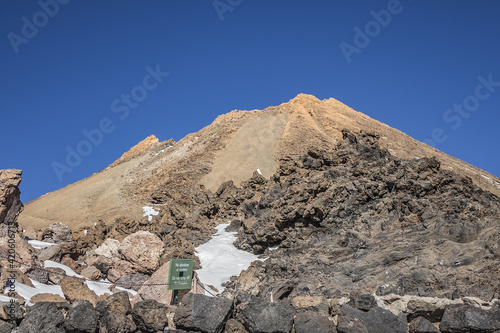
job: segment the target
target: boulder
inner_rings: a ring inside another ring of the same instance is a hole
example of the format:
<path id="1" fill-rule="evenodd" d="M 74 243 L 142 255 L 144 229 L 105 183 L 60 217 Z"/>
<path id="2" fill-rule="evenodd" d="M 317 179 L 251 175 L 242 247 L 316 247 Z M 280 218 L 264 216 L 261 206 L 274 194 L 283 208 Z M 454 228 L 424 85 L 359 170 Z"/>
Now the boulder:
<path id="1" fill-rule="evenodd" d="M 435 327 L 432 323 L 423 317 L 417 317 L 409 323 L 409 333 L 440 333 L 439 329 Z"/>
<path id="2" fill-rule="evenodd" d="M 49 282 L 49 272 L 44 269 L 41 268 L 36 266 L 33 266 L 30 270 L 26 272 L 26 276 L 32 280 L 34 280 L 41 283 L 46 284 Z"/>
<path id="3" fill-rule="evenodd" d="M 442 320 L 439 326 L 440 331 L 444 333 L 476 332 L 486 333 L 493 332 L 500 330 L 500 307 L 494 307 L 490 310 L 486 310 L 473 306 L 462 304 L 452 304 L 445 308 Z"/>
<path id="4" fill-rule="evenodd" d="M 139 272 L 144 273 L 152 273 L 158 268 L 160 255 L 161 255 L 164 245 L 161 239 L 157 236 L 147 231 L 139 231 L 126 237 L 120 245 L 119 251 L 124 258 L 133 264 L 138 267 Z"/>
<path id="5" fill-rule="evenodd" d="M 0 170 L 0 223 L 4 223 L 15 222 L 19 214 L 23 209 L 23 205 L 20 200 L 20 191 L 18 187 L 21 181 L 22 170 L 12 169 Z"/>
<path id="6" fill-rule="evenodd" d="M 96 332 L 99 326 L 99 312 L 96 311 L 90 302 L 86 301 L 78 301 L 72 305 L 68 312 L 64 323 L 64 327 L 68 333 L 92 333 Z"/>
<path id="7" fill-rule="evenodd" d="M 65 318 L 64 315 L 64 311 L 68 309 L 69 305 L 65 303 L 40 302 L 27 309 L 26 316 L 22 321 L 17 330 L 18 333 L 65 333 L 63 326 Z"/>
<path id="8" fill-rule="evenodd" d="M 372 308 L 367 312 L 356 309 L 344 303 L 341 307 L 341 309 L 338 321 L 337 331 L 342 332 L 357 332 L 355 331 L 349 331 L 349 327 L 353 327 L 353 325 L 359 326 L 361 331 L 363 331 L 363 327 L 369 333 L 408 333 L 408 327 L 406 319 L 406 316 L 402 315 L 396 316 L 391 312 L 378 307 Z"/>
<path id="9" fill-rule="evenodd" d="M 377 303 L 374 296 L 370 294 L 364 294 L 360 295 L 352 295 L 348 304 L 352 307 L 363 311 L 368 311 L 372 308 L 376 307 Z"/>
<path id="10" fill-rule="evenodd" d="M 107 238 L 98 248 L 93 251 L 95 255 L 102 256 L 110 258 L 117 258 L 117 259 L 121 258 L 120 251 L 119 253 L 120 242 L 117 240 L 109 238 Z"/>
<path id="11" fill-rule="evenodd" d="M 288 304 L 273 303 L 261 298 L 246 294 L 239 294 L 235 300 L 235 316 L 245 327 L 248 331 L 253 332 L 272 333 L 270 332 L 283 333 L 287 333 L 292 330 L 294 311 L 292 306 Z"/>
<path id="12" fill-rule="evenodd" d="M 73 277 L 66 277 L 61 281 L 60 285 L 63 292 L 67 300 L 73 303 L 74 302 L 80 300 L 87 300 L 95 306 L 99 300 L 99 298 L 94 291 L 90 290 L 88 286 L 84 282 L 82 279 Z"/>
<path id="13" fill-rule="evenodd" d="M 91 280 L 98 280 L 101 276 L 101 271 L 94 266 L 88 266 L 82 270 L 80 274 L 87 278 Z"/>
<path id="14" fill-rule="evenodd" d="M 73 240 L 72 232 L 70 228 L 66 225 L 62 223 L 57 222 L 52 224 L 48 227 L 48 229 L 50 234 L 50 238 L 56 243 L 61 243 L 72 242 Z"/>
<path id="15" fill-rule="evenodd" d="M 122 291 L 124 292 L 119 292 L 114 294 L 110 296 L 104 300 L 99 302 L 96 307 L 96 310 L 102 315 L 107 312 L 111 311 L 115 311 L 120 312 L 126 315 L 130 314 L 132 310 L 131 304 L 129 300 L 128 292 Z"/>
<path id="16" fill-rule="evenodd" d="M 99 332 L 114 333 L 123 333 L 134 332 L 138 329 L 131 317 L 131 315 L 126 315 L 119 311 L 114 310 L 110 310 L 105 312 L 100 318 L 100 328 Z"/>
<path id="17" fill-rule="evenodd" d="M 137 271 L 134 265 L 133 265 L 129 262 L 125 260 L 116 260 L 116 259 L 112 261 L 111 265 L 112 265 L 110 269 L 106 273 L 109 280 L 113 282 L 118 280 L 119 279 L 123 276 L 127 274 L 135 273 Z M 100 263 L 100 260 L 96 261 Z M 107 258 L 105 257 L 100 257 L 103 258 Z"/>
<path id="18" fill-rule="evenodd" d="M 63 279 L 67 277 L 65 272 L 66 271 L 61 268 L 57 267 L 48 267 L 44 270 L 48 272 L 48 277 L 49 281 L 55 284 L 59 285 Z"/>
<path id="19" fill-rule="evenodd" d="M 59 295 L 52 294 L 46 293 L 39 293 L 41 294 L 37 294 L 31 297 L 30 301 L 31 303 L 50 302 L 66 302 L 66 299 L 63 298 Z"/>
<path id="20" fill-rule="evenodd" d="M 72 259 L 68 256 L 63 256 L 63 257 L 60 262 L 62 264 L 69 267 L 70 268 L 75 271 L 76 271 L 78 267 L 78 263 L 77 263 Z"/>
<path id="21" fill-rule="evenodd" d="M 295 333 L 336 333 L 337 331 L 335 327 L 334 322 L 330 320 L 328 316 L 313 314 L 315 313 L 301 313 L 295 316 Z"/>
<path id="22" fill-rule="evenodd" d="M 225 322 L 229 316 L 232 308 L 232 301 L 224 298 L 204 296 L 206 295 L 187 293 L 182 299 L 181 305 L 178 306 L 174 316 L 174 322 L 177 327 L 182 329 L 207 332 L 210 333 L 217 333 L 222 332 Z"/>
<path id="23" fill-rule="evenodd" d="M 61 251 L 61 247 L 56 245 L 54 245 L 42 249 L 38 252 L 37 256 L 40 261 L 44 261 L 49 260 L 59 262 L 61 259 L 62 255 Z"/>
<path id="24" fill-rule="evenodd" d="M 134 305 L 132 312 L 132 316 L 136 324 L 138 329 L 142 332 L 146 332 L 153 333 L 158 331 L 162 331 L 168 324 L 168 313 L 171 312 L 168 306 L 164 304 L 158 302 L 154 300 L 147 300 L 145 301 L 141 301 Z"/>
<path id="25" fill-rule="evenodd" d="M 127 289 L 131 289 L 137 291 L 141 288 L 144 283 L 149 279 L 149 276 L 144 274 L 139 273 L 136 273 L 132 274 L 126 274 L 124 275 L 114 282 L 117 286 Z M 108 274 L 109 276 L 109 271 Z"/>
<path id="26" fill-rule="evenodd" d="M 9 250 L 11 250 L 12 239 L 14 240 L 15 248 L 15 260 L 24 264 L 30 265 L 34 264 L 34 257 L 35 251 L 27 242 L 22 234 L 18 229 L 16 224 L 12 225 L 6 224 L 0 224 L 0 259 L 3 266 L 8 267 L 9 265 L 8 258 L 9 254 Z M 27 271 L 28 266 L 21 266 L 20 269 Z M 20 266 L 16 263 L 16 267 Z"/>
<path id="27" fill-rule="evenodd" d="M 171 304 L 172 291 L 168 290 L 164 284 L 168 281 L 169 263 L 167 262 L 160 267 L 146 282 L 146 286 L 142 286 L 138 291 L 136 295 L 132 300 L 132 305 L 140 301 L 148 299 L 154 299 L 162 303 L 169 305 Z"/>
<path id="28" fill-rule="evenodd" d="M 11 333 L 15 326 L 12 324 L 8 322 L 6 322 L 2 320 L 0 320 L 0 333 Z"/>

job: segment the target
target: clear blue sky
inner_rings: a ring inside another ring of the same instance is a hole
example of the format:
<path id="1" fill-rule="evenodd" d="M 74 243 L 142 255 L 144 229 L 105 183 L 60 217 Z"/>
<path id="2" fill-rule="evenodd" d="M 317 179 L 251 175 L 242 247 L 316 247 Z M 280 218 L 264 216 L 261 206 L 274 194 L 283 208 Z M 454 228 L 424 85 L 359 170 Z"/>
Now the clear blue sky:
<path id="1" fill-rule="evenodd" d="M 332 97 L 420 140 L 437 139 L 436 147 L 500 177 L 499 135 L 500 117 L 500 2 L 492 0 L 475 1 L 453 0 L 442 1 L 420 0 L 363 1 L 221 0 L 215 2 L 184 0 L 119 1 L 17 0 L 4 2 L 0 14 L 1 41 L 0 45 L 1 133 L 0 168 L 18 168 L 24 170 L 21 188 L 23 203 L 84 178 L 106 167 L 137 142 L 152 134 L 162 140 L 179 139 L 208 125 L 219 115 L 235 109 L 259 109 L 285 102 L 302 92 L 312 94 L 321 99 Z M 79 145 L 80 151 L 89 154 L 70 166 L 65 162 L 68 147 L 76 151 Z M 96 145 L 86 146 L 84 130 L 94 134 Z M 54 173 L 54 162 L 67 166 L 72 172 Z M 104 131 L 102 139 L 92 131 L 100 126 Z M 455 104 L 465 104 L 466 108 L 453 110 Z"/>

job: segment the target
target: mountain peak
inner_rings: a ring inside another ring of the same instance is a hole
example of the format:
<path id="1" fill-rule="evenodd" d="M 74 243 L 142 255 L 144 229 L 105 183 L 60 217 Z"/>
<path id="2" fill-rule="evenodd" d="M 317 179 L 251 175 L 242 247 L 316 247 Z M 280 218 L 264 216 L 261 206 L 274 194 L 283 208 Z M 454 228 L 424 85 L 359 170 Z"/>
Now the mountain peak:
<path id="1" fill-rule="evenodd" d="M 118 159 L 109 166 L 113 167 L 121 163 L 141 154 L 152 146 L 159 143 L 159 139 L 154 135 L 150 135 L 135 145 L 126 152 Z"/>

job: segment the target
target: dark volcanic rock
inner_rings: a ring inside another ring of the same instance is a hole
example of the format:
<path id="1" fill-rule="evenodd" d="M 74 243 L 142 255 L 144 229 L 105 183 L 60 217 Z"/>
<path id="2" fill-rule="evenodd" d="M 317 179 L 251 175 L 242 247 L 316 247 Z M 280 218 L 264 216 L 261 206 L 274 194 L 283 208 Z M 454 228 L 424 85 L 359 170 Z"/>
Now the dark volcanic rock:
<path id="1" fill-rule="evenodd" d="M 296 333 L 336 333 L 337 331 L 335 327 L 333 322 L 326 316 L 322 316 L 316 315 L 309 313 L 302 313 L 295 316 L 294 327 Z"/>
<path id="2" fill-rule="evenodd" d="M 170 311 L 167 305 L 160 303 L 154 300 L 147 300 L 136 303 L 132 311 L 132 316 L 136 324 L 138 329 L 142 332 L 149 332 L 153 333 L 158 331 L 162 331 L 168 324 L 168 319 L 167 315 Z M 210 311 L 209 309 L 206 310 Z"/>
<path id="3" fill-rule="evenodd" d="M 272 303 L 264 299 L 244 294 L 240 294 L 235 300 L 235 316 L 244 326 L 249 332 L 269 333 L 273 332 L 278 333 L 287 333 L 291 331 L 293 322 L 294 311 L 292 306 L 288 304 Z"/>
<path id="4" fill-rule="evenodd" d="M 500 330 L 500 309 L 498 306 L 489 311 L 468 305 L 450 305 L 445 308 L 442 320 L 438 328 L 444 333 L 460 333 L 464 332 L 479 333 L 488 333 Z"/>
<path id="5" fill-rule="evenodd" d="M 99 312 L 97 312 L 89 301 L 77 301 L 70 308 L 65 320 L 64 327 L 68 333 L 95 333 L 99 326 Z"/>
<path id="6" fill-rule="evenodd" d="M 104 313 L 100 318 L 100 332 L 111 333 L 124 333 L 135 332 L 137 329 L 137 327 L 132 319 L 130 315 L 128 316 L 123 313 L 116 310 L 111 310 Z"/>
<path id="7" fill-rule="evenodd" d="M 128 293 L 124 291 L 125 292 L 119 292 L 112 295 L 97 304 L 95 308 L 101 315 L 108 311 L 115 311 L 120 312 L 126 315 L 130 314 L 132 310 L 132 306 L 131 306 L 129 298 Z"/>
<path id="8" fill-rule="evenodd" d="M 2 320 L 0 320 L 0 333 L 11 333 L 11 332 L 14 327 L 14 325 L 10 323 L 6 322 Z"/>
<path id="9" fill-rule="evenodd" d="M 337 328 L 339 332 L 364 332 L 364 330 L 369 333 L 408 333 L 408 328 L 406 318 L 404 315 L 396 316 L 392 312 L 376 307 L 371 309 L 367 312 L 352 308 L 348 305 L 343 305 L 341 308 L 341 313 L 339 316 L 339 322 Z M 349 330 L 353 327 L 360 327 L 356 330 Z"/>
<path id="10" fill-rule="evenodd" d="M 376 307 L 377 305 L 376 301 L 374 296 L 370 294 L 365 294 L 361 295 L 353 295 L 348 303 L 350 306 L 363 311 L 368 311 L 372 308 Z"/>
<path id="11" fill-rule="evenodd" d="M 401 159 L 380 148 L 377 135 L 344 131 L 344 140 L 330 150 L 311 149 L 299 159 L 283 158 L 275 174 L 266 182 L 243 182 L 240 187 L 227 185 L 210 199 L 210 204 L 219 207 L 212 218 L 241 220 L 236 247 L 268 256 L 264 274 L 260 274 L 250 283 L 246 277 L 241 277 L 227 284 L 225 293 L 229 296 L 252 289 L 257 296 L 266 298 L 282 289 L 280 300 L 290 299 L 297 296 L 323 296 L 330 298 L 340 291 L 347 293 L 385 295 L 389 294 L 449 297 L 456 290 L 463 290 L 464 295 L 476 295 L 488 301 L 493 291 L 500 292 L 500 285 L 490 283 L 492 277 L 500 275 L 500 267 L 496 264 L 500 254 L 500 198 L 476 186 L 470 179 L 441 168 L 436 158 Z M 365 311 L 374 304 L 360 305 Z M 472 284 L 492 288 L 480 287 L 469 290 Z M 477 273 L 470 279 L 470 269 Z"/>
<path id="12" fill-rule="evenodd" d="M 409 333 L 440 333 L 439 329 L 438 329 L 429 321 L 423 317 L 418 317 L 416 318 L 410 322 L 409 327 Z"/>
<path id="13" fill-rule="evenodd" d="M 188 293 L 183 298 L 181 304 L 177 309 L 174 316 L 174 322 L 177 327 L 182 329 L 215 333 L 221 332 L 232 308 L 232 303 L 229 299 L 214 297 L 210 297 L 199 294 Z"/>
<path id="14" fill-rule="evenodd" d="M 58 303 L 40 302 L 31 307 L 27 311 L 26 316 L 19 326 L 17 332 L 22 333 L 65 333 L 63 326 L 65 319 L 63 309 L 68 310 L 69 308 L 69 304 L 63 303 Z"/>

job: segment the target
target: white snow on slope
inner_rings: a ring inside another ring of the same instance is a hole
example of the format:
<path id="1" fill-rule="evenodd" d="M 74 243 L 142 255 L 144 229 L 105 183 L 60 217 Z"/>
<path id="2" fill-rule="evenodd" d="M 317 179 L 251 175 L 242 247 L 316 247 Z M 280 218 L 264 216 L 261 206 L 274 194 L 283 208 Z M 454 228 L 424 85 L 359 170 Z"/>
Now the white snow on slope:
<path id="1" fill-rule="evenodd" d="M 248 268 L 251 263 L 256 260 L 260 260 L 256 255 L 238 249 L 232 244 L 236 239 L 235 232 L 226 232 L 225 229 L 230 223 L 225 223 L 217 226 L 217 233 L 213 235 L 212 239 L 208 242 L 201 245 L 195 249 L 202 268 L 196 271 L 200 280 L 205 286 L 211 285 L 215 287 L 219 293 L 223 292 L 224 288 L 222 284 L 227 281 L 234 275 L 238 276 L 242 270 Z"/>
<path id="2" fill-rule="evenodd" d="M 38 249 L 43 249 L 57 244 L 53 243 L 52 243 L 35 240 L 27 240 L 28 244 L 32 246 L 33 248 Z"/>
<path id="3" fill-rule="evenodd" d="M 15 290 L 19 295 L 25 299 L 28 305 L 34 305 L 30 302 L 30 298 L 38 294 L 45 293 L 59 295 L 63 298 L 65 298 L 63 293 L 61 287 L 57 285 L 51 285 L 43 284 L 37 281 L 31 280 L 34 286 L 34 287 L 28 286 L 17 281 L 15 283 Z M 8 287 L 4 289 L 4 293 L 8 293 L 9 289 Z"/>
<path id="4" fill-rule="evenodd" d="M 155 208 L 148 206 L 143 206 L 142 208 L 144 213 L 143 216 L 147 216 L 149 222 L 152 221 L 153 215 L 157 215 L 160 213 L 157 211 L 153 209 Z"/>
<path id="5" fill-rule="evenodd" d="M 60 268 L 64 270 L 67 276 L 83 278 L 84 277 L 80 275 L 75 272 L 69 267 L 65 265 L 58 263 L 54 261 L 46 260 L 44 263 L 44 267 L 51 267 Z"/>

